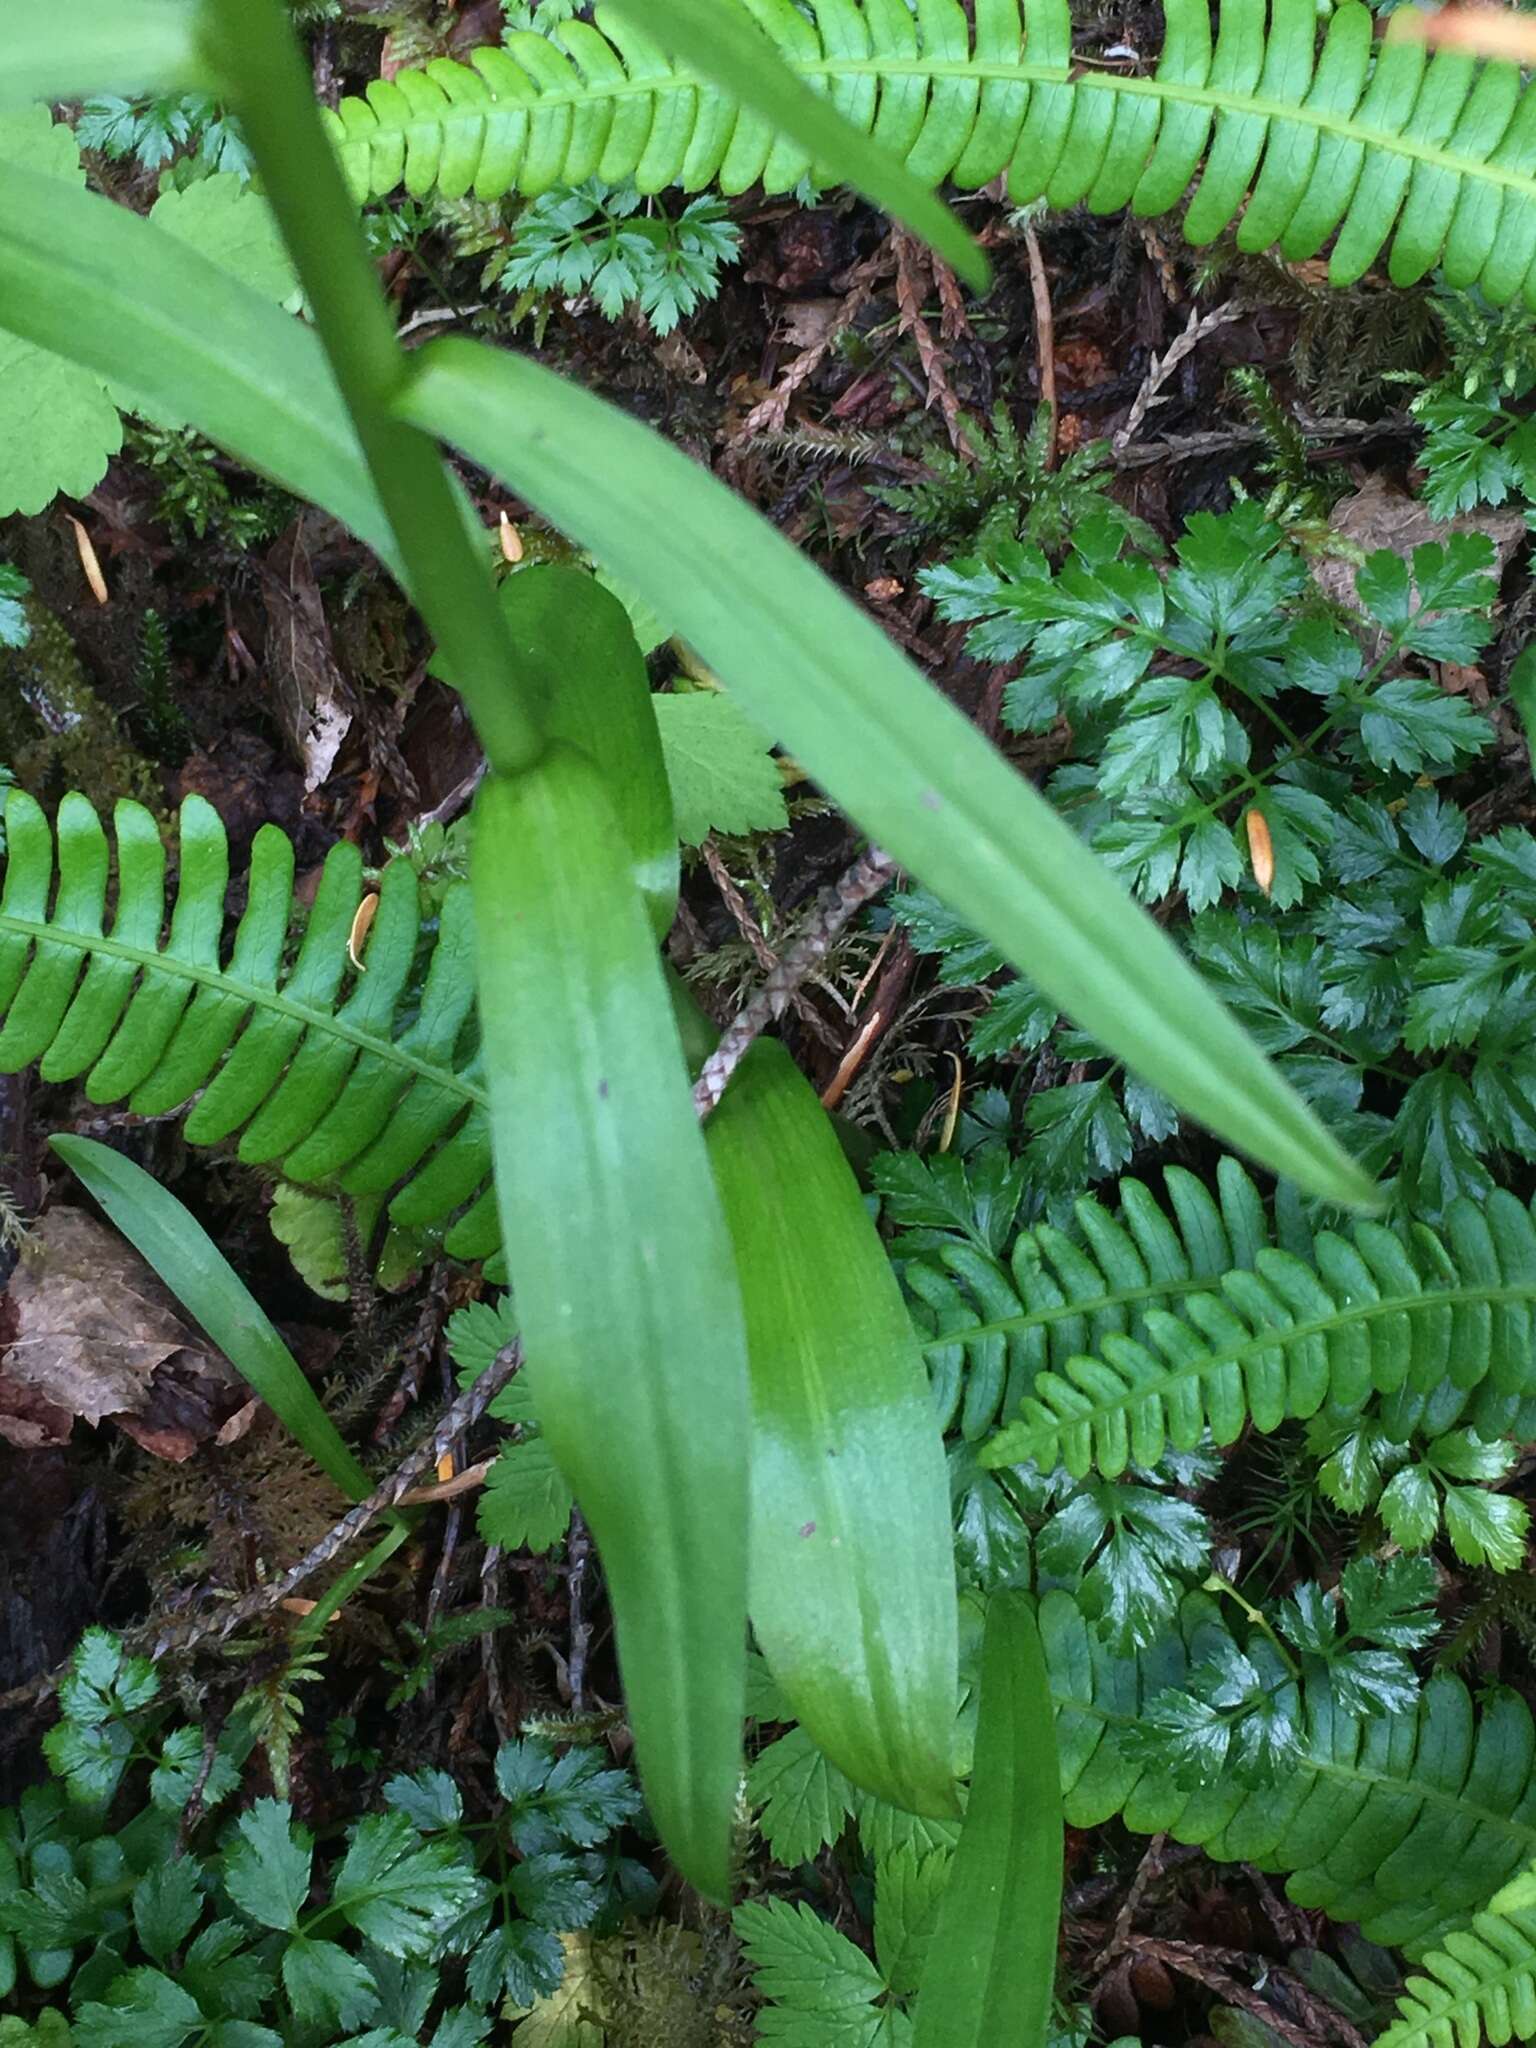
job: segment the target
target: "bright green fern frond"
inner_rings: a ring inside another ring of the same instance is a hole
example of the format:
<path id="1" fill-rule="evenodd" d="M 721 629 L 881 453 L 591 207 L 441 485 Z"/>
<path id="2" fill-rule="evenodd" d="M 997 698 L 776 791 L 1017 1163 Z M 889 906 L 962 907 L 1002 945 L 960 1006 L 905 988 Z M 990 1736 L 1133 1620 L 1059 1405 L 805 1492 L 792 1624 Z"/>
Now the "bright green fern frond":
<path id="1" fill-rule="evenodd" d="M 1536 2039 L 1536 1885 L 1529 1876 L 1518 1880 L 1468 1925 L 1443 1935 L 1442 1945 L 1419 1958 L 1425 1976 L 1410 1976 L 1398 2001 L 1399 2018 L 1376 2038 L 1375 2048 L 1480 2048 L 1485 2039 L 1499 2048 L 1508 2042 Z"/>
<path id="2" fill-rule="evenodd" d="M 1507 1192 L 1495 1192 L 1480 1206 L 1464 1200 L 1452 1205 L 1444 1238 L 1418 1224 L 1404 1237 L 1372 1221 L 1317 1235 L 1310 1259 L 1263 1243 L 1206 1291 L 1189 1291 L 1169 1306 L 1147 1302 L 1132 1333 L 1119 1322 L 1023 1383 L 1021 1416 L 983 1447 L 983 1465 L 1064 1463 L 1076 1477 L 1094 1470 L 1113 1478 L 1131 1464 L 1152 1467 L 1168 1448 L 1193 1449 L 1208 1428 L 1217 1445 L 1232 1443 L 1247 1425 L 1266 1432 L 1324 1409 L 1348 1417 L 1380 1395 L 1382 1425 L 1400 1442 L 1417 1429 L 1443 1430 L 1465 1419 L 1484 1438 L 1529 1434 L 1536 1383 L 1536 1229 L 1530 1210 Z M 1035 1319 L 1032 1302 L 1015 1318 L 997 1314 L 997 1292 L 985 1302 L 992 1337 Z M 1093 1280 L 1091 1268 L 1074 1291 L 1089 1310 Z"/>
<path id="3" fill-rule="evenodd" d="M 1153 77 L 1074 66 L 1067 0 L 977 0 L 974 30 L 956 0 L 921 0 L 915 16 L 898 0 L 747 0 L 782 58 L 924 179 L 974 190 L 1006 172 L 1011 199 L 1158 215 L 1177 205 L 1198 179 L 1184 229 L 1194 243 L 1209 242 L 1240 214 L 1239 246 L 1253 252 L 1277 243 L 1289 261 L 1312 256 L 1336 233 L 1329 275 L 1340 285 L 1360 278 L 1390 240 L 1392 280 L 1407 285 L 1442 261 L 1448 281 L 1503 304 L 1522 292 L 1536 306 L 1536 94 L 1512 63 L 1482 63 L 1454 49 L 1430 57 L 1419 40 L 1376 42 L 1371 11 L 1356 0 L 1335 7 L 1320 46 L 1313 0 L 1224 0 L 1214 41 L 1207 0 L 1166 0 L 1166 41 Z M 520 32 L 462 65 L 445 59 L 375 82 L 328 117 L 347 177 L 359 198 L 396 189 L 493 199 L 598 177 L 653 193 L 666 187 L 788 190 L 814 168 L 804 154 L 713 87 L 705 88 L 602 7 L 596 25 L 569 20 L 548 37 Z"/>
<path id="4" fill-rule="evenodd" d="M 1358 1924 L 1371 1941 L 1418 1950 L 1478 1907 L 1536 1855 L 1536 1737 L 1530 1710 L 1512 1690 L 1487 1693 L 1479 1712 L 1462 1681 L 1442 1674 L 1429 1681 L 1416 1708 L 1404 1714 L 1352 1714 L 1337 1706 L 1323 1680 L 1302 1701 L 1298 1756 L 1269 1782 L 1255 1785 L 1229 1769 L 1216 1784 L 1192 1791 L 1175 1783 L 1164 1762 L 1135 1743 L 1136 1725 L 1150 1703 L 1232 1635 L 1210 1599 L 1196 1594 L 1184 1602 L 1182 1637 L 1172 1632 L 1138 1658 L 1111 1654 L 1066 1592 L 1050 1592 L 1040 1600 L 1039 1618 L 1054 1700 L 1066 1819 L 1087 1829 L 1117 1814 L 1137 1833 L 1167 1832 L 1220 1861 L 1242 1861 L 1289 1875 L 1287 1890 L 1294 1902 Z"/>
<path id="5" fill-rule="evenodd" d="M 55 832 L 35 800 L 13 789 L 5 796 L 6 872 L 0 900 L 0 1073 L 38 1062 L 47 1081 L 81 1080 L 92 1102 L 126 1101 L 136 1114 L 171 1114 L 196 1099 L 185 1128 L 190 1141 L 208 1145 L 236 1137 L 242 1160 L 276 1166 L 286 1180 L 361 1195 L 389 1194 L 393 1221 L 438 1236 L 459 1257 L 488 1257 L 498 1249 L 484 1097 L 476 1063 L 472 918 L 467 885 L 448 891 L 423 971 L 418 880 L 403 860 L 386 870 L 360 955 L 352 956 L 354 920 L 365 895 L 359 851 L 345 842 L 332 849 L 296 950 L 290 949 L 295 854 L 283 832 L 264 825 L 253 843 L 245 912 L 227 952 L 222 941 L 230 866 L 225 831 L 212 807 L 194 795 L 181 807 L 178 885 L 167 924 L 166 856 L 154 818 L 136 803 L 115 807 L 116 860 L 93 806 L 76 793 L 62 799 Z"/>

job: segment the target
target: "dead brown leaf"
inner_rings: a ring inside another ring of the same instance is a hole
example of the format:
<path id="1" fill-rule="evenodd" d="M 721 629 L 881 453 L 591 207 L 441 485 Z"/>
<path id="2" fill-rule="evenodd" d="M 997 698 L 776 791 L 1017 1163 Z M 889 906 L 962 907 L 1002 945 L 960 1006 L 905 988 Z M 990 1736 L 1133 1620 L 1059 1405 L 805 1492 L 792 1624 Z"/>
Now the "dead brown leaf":
<path id="1" fill-rule="evenodd" d="M 263 565 L 263 597 L 267 615 L 266 668 L 287 738 L 303 771 L 305 794 L 310 794 L 326 781 L 355 718 L 356 698 L 337 664 L 318 583 L 311 562 L 304 520 L 295 521 L 269 551 Z"/>
<path id="2" fill-rule="evenodd" d="M 248 1390 L 230 1363 L 184 1323 L 169 1292 L 126 1242 L 81 1209 L 52 1208 L 33 1226 L 8 1291 L 16 1334 L 0 1361 L 0 1437 L 23 1448 L 65 1441 L 75 1417 L 93 1425 L 110 1420 L 154 1454 L 181 1462 L 248 1400 Z"/>
<path id="3" fill-rule="evenodd" d="M 1518 510 L 1484 508 L 1446 520 L 1436 520 L 1424 506 L 1379 477 L 1372 477 L 1357 491 L 1337 504 L 1329 523 L 1338 536 L 1365 554 L 1388 548 L 1407 558 L 1415 547 L 1431 541 L 1442 541 L 1450 534 L 1468 532 L 1483 534 L 1495 550 L 1494 576 L 1498 580 L 1527 533 L 1524 517 Z M 1313 574 L 1326 595 L 1338 602 L 1354 605 L 1356 568 L 1350 560 L 1330 557 L 1316 563 Z"/>

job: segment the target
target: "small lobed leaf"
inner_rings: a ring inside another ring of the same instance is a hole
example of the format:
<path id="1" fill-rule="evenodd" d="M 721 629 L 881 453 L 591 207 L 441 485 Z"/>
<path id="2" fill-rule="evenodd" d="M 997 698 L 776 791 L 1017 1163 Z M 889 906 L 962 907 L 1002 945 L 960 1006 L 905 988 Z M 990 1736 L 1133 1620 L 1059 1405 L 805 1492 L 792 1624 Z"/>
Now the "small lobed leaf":
<path id="1" fill-rule="evenodd" d="M 224 1885 L 234 1903 L 260 1925 L 291 1933 L 297 1930 L 299 1913 L 309 1893 L 313 1840 L 307 1830 L 293 1820 L 290 1806 L 275 1799 L 262 1799 L 236 1822 L 237 1841 L 225 1859 Z"/>
<path id="2" fill-rule="evenodd" d="M 789 822 L 781 780 L 768 744 L 731 698 L 715 691 L 657 695 L 653 700 L 680 841 L 697 846 L 712 831 L 733 834 L 780 830 Z"/>
<path id="3" fill-rule="evenodd" d="M 511 1550 L 549 1551 L 566 1536 L 574 1498 L 546 1442 L 541 1438 L 505 1446 L 490 1470 L 477 1507 L 477 1526 L 484 1541 Z"/>

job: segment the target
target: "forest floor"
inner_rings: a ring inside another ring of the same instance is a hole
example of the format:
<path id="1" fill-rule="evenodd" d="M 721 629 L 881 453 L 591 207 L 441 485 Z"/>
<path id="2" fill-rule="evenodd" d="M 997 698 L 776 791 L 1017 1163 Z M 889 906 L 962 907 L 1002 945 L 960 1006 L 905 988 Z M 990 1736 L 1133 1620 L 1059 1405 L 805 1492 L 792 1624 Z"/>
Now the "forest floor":
<path id="1" fill-rule="evenodd" d="M 944 692 L 1038 780 L 1060 755 L 1055 738 L 1005 730 L 1002 693 L 1020 665 L 977 661 L 919 584 L 918 572 L 967 552 L 1096 443 L 1111 497 L 1169 541 L 1191 515 L 1273 490 L 1278 466 L 1326 487 L 1307 517 L 1369 550 L 1439 533 L 1420 501 L 1419 434 L 1389 373 L 1433 373 L 1445 351 L 1428 288 L 1327 290 L 1311 267 L 1187 248 L 1155 223 L 1073 214 L 1020 220 L 992 194 L 962 204 L 997 266 L 993 290 L 976 302 L 920 246 L 855 200 L 830 194 L 811 207 L 755 194 L 730 204 L 741 245 L 715 296 L 664 338 L 633 308 L 610 320 L 588 298 L 541 297 L 518 331 L 438 224 L 413 224 L 379 260 L 408 337 L 458 328 L 502 335 L 645 420 L 730 483 L 846 589 Z M 485 1770 L 498 1742 L 527 1723 L 585 1726 L 622 1762 L 627 1749 L 599 1570 L 580 1531 L 548 1556 L 487 1553 L 469 1490 L 446 1496 L 328 1633 L 323 1661 L 298 1692 L 287 1649 L 294 1603 L 272 1604 L 241 1630 L 234 1660 L 206 1628 L 224 1596 L 259 1592 L 326 1536 L 336 1503 L 270 1433 L 231 1440 L 203 1358 L 94 1237 L 56 1252 L 48 1306 L 26 1280 L 28 1228 L 71 1199 L 46 1141 L 63 1129 L 110 1139 L 190 1204 L 280 1329 L 380 1479 L 429 1437 L 455 1387 L 443 1329 L 484 1287 L 476 1273 L 441 1260 L 389 1292 L 355 1241 L 329 1300 L 304 1283 L 271 1227 L 271 1185 L 227 1154 L 189 1148 L 176 1117 L 135 1117 L 26 1071 L 0 1079 L 0 1147 L 8 1208 L 0 1346 L 26 1334 L 71 1352 L 81 1388 L 72 1414 L 0 1390 L 0 1806 L 37 1779 L 55 1675 L 85 1625 L 101 1622 L 145 1648 L 173 1635 L 176 1695 L 210 1728 L 253 1683 L 289 1702 L 280 1771 L 300 1816 L 321 1829 L 364 1809 L 397 1769 Z M 294 839 L 301 901 L 336 840 L 355 841 L 370 865 L 464 814 L 480 759 L 474 739 L 400 595 L 357 541 L 185 437 L 143 430 L 86 498 L 0 523 L 0 552 L 25 575 L 48 626 L 32 649 L 29 687 L 0 684 L 0 759 L 42 800 L 79 787 L 100 806 L 132 794 L 166 818 L 192 793 L 211 801 L 227 828 L 237 878 L 264 823 Z M 1068 1839 L 1066 1975 L 1104 2040 L 1129 2033 L 1150 2044 L 1364 2041 L 1392 1965 L 1287 1901 L 1277 1880 L 1111 1824 Z M 951 1088 L 1011 1087 L 1035 1055 L 975 1059 L 967 1035 L 981 1000 L 939 981 L 934 961 L 876 919 L 827 991 L 811 983 L 781 1030 L 799 1064 L 882 1147 L 935 1145 Z M 786 829 L 709 839 L 686 855 L 682 909 L 668 949 L 723 1024 L 770 968 L 810 902 L 859 852 L 856 832 L 804 782 L 789 781 Z M 106 1314 L 155 1367 L 132 1430 L 92 1420 L 92 1352 Z M 1462 808 L 1522 824 L 1536 816 L 1512 727 L 1458 785 Z M 858 1873 L 828 1849 L 808 1872 L 761 1873 L 787 1897 L 814 1895 L 863 1943 Z M 527 508 L 467 469 L 462 481 L 512 559 L 560 551 Z M 1170 1158 L 1208 1174 L 1216 1153 L 1195 1135 L 1137 1143 L 1130 1166 L 1143 1177 Z M 1499 512 L 1483 521 L 1505 546 L 1503 636 L 1518 625 L 1522 520 Z M 359 90 L 380 40 L 349 29 L 321 50 L 336 82 Z M 720 1995 L 715 2041 L 736 2040 L 749 1999 L 740 1970 Z M 1536 1697 L 1531 1667 L 1492 1643 L 1477 1658 Z M 483 1431 L 454 1445 L 439 1479 L 485 1458 Z M 664 1882 L 659 1912 L 690 1926 L 700 1914 Z M 155 178 L 131 164 L 106 167 L 122 197 Z M 93 595 L 82 564 L 82 528 L 106 595 Z"/>

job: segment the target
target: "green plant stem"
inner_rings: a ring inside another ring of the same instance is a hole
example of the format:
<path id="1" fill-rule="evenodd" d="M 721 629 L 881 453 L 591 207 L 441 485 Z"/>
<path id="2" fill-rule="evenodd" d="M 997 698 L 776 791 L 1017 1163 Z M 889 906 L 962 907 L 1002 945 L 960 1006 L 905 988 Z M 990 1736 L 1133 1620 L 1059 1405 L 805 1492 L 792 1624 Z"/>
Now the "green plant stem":
<path id="1" fill-rule="evenodd" d="M 453 673 L 494 771 L 514 774 L 538 760 L 545 744 L 527 693 L 520 685 L 511 644 L 500 616 L 489 571 L 463 539 L 442 459 L 427 436 L 393 416 L 389 408 L 409 374 L 407 359 L 397 344 L 335 157 L 318 118 L 309 78 L 278 0 L 202 0 L 197 17 L 196 43 L 244 125 L 272 206 L 308 298 L 331 365 L 410 576 L 414 600 Z"/>
<path id="2" fill-rule="evenodd" d="M 1223 1594 L 1235 1603 L 1250 1623 L 1264 1634 L 1294 1681 L 1299 1681 L 1301 1676 L 1300 1667 L 1262 1610 L 1248 1601 L 1229 1580 L 1214 1571 L 1205 1581 L 1203 1590 Z"/>

